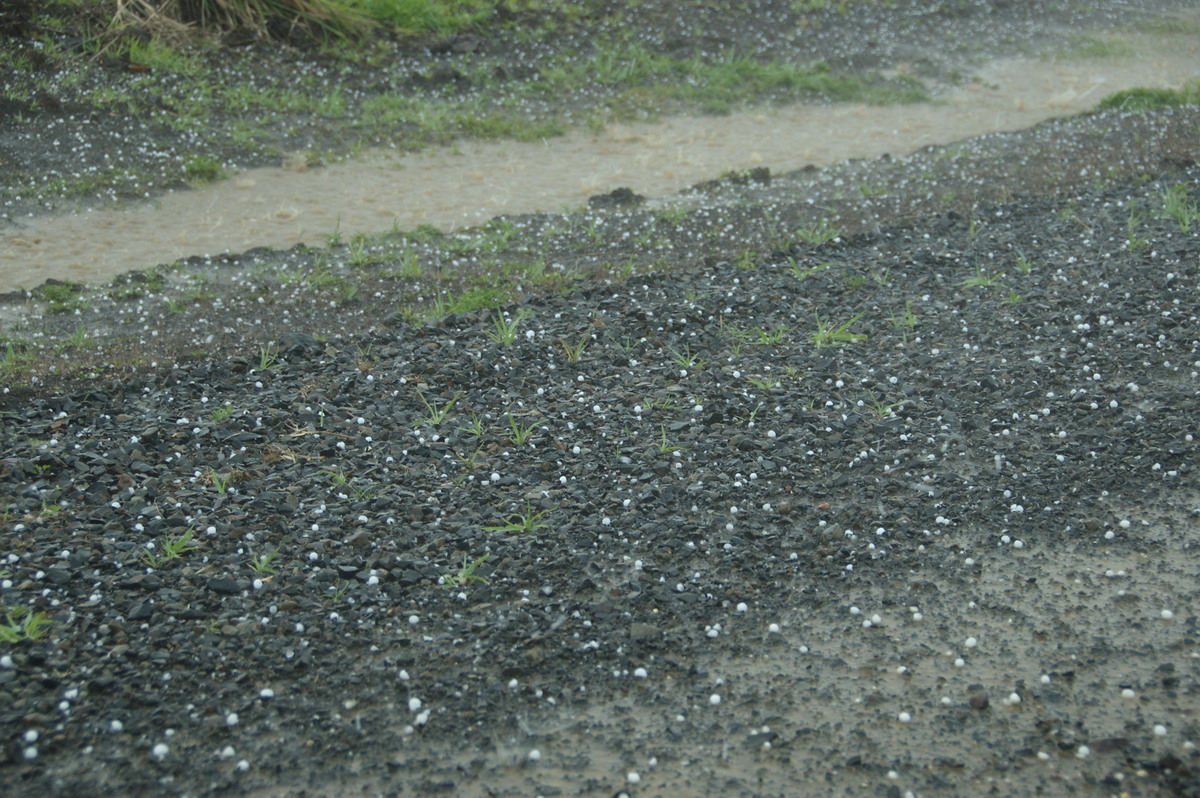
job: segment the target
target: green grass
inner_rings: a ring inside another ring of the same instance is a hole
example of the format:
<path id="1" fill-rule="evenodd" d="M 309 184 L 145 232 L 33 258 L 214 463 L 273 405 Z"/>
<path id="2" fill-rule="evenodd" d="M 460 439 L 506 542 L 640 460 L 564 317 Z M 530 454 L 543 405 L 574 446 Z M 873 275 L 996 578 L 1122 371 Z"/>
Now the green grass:
<path id="1" fill-rule="evenodd" d="M 486 584 L 487 580 L 479 576 L 474 572 L 491 556 L 486 554 L 474 560 L 470 560 L 465 554 L 461 564 L 456 573 L 449 573 L 439 577 L 439 583 L 446 587 L 458 589 L 468 587 L 476 583 Z"/>
<path id="2" fill-rule="evenodd" d="M 148 565 L 155 568 L 168 561 L 181 558 L 185 553 L 194 549 L 199 545 L 194 539 L 194 529 L 190 527 L 181 535 L 174 538 L 169 538 L 163 541 L 161 555 L 149 547 L 142 552 L 141 559 Z"/>
<path id="3" fill-rule="evenodd" d="M 540 528 L 546 528 L 548 525 L 539 520 L 550 511 L 544 510 L 534 512 L 527 503 L 524 512 L 511 514 L 505 523 L 497 525 L 482 527 L 486 531 L 515 532 L 528 533 Z"/>
<path id="4" fill-rule="evenodd" d="M 1186 84 L 1180 89 L 1146 88 L 1134 88 L 1111 93 L 1100 100 L 1098 109 L 1105 110 L 1141 111 L 1200 104 L 1200 79 Z"/>
<path id="5" fill-rule="evenodd" d="M 823 348 L 861 342 L 867 340 L 868 335 L 852 332 L 848 329 L 864 315 L 860 313 L 847 321 L 840 324 L 816 316 L 816 329 L 812 335 L 812 342 L 819 348 Z"/>
<path id="6" fill-rule="evenodd" d="M 13 609 L 4 609 L 5 622 L 0 623 L 0 643 L 15 643 L 27 640 L 35 641 L 45 636 L 47 627 L 52 623 L 42 612 L 34 612 L 24 606 Z"/>
<path id="7" fill-rule="evenodd" d="M 489 338 L 501 346 L 510 346 L 515 342 L 519 329 L 520 323 L 527 317 L 527 312 L 521 311 L 512 317 L 506 318 L 498 312 L 493 318 L 493 331 L 488 333 Z"/>
<path id="8" fill-rule="evenodd" d="M 427 413 L 424 417 L 419 418 L 418 421 L 423 422 L 426 426 L 435 427 L 441 424 L 447 417 L 450 411 L 461 396 L 463 392 L 458 392 L 449 400 L 444 403 L 439 407 L 433 404 L 427 400 L 422 392 L 418 391 L 417 395 L 426 409 Z"/>
<path id="9" fill-rule="evenodd" d="M 1181 233 L 1189 233 L 1192 224 L 1200 219 L 1200 209 L 1195 201 L 1190 198 L 1187 185 L 1181 183 L 1169 187 L 1161 194 L 1161 211 L 1164 217 L 1177 221 Z"/>

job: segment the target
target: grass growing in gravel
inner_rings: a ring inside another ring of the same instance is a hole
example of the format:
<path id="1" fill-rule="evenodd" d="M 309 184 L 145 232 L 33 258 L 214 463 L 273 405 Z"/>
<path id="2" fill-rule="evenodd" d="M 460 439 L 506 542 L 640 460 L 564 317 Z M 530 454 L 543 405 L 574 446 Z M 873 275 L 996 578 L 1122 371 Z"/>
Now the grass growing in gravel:
<path id="1" fill-rule="evenodd" d="M 168 561 L 179 559 L 186 553 L 198 547 L 199 543 L 194 540 L 194 529 L 190 526 L 182 535 L 164 540 L 161 554 L 148 547 L 141 555 L 141 559 L 151 567 L 157 567 Z"/>
<path id="2" fill-rule="evenodd" d="M 541 518 L 548 514 L 549 510 L 534 511 L 527 503 L 523 512 L 511 514 L 506 522 L 498 525 L 482 527 L 486 531 L 511 532 L 528 533 L 541 528 L 547 528 L 547 524 L 541 522 Z"/>
<path id="3" fill-rule="evenodd" d="M 22 607 L 4 611 L 5 621 L 0 624 L 0 643 L 14 643 L 26 640 L 37 640 L 45 636 L 48 627 L 52 622 L 41 612 L 34 612 L 27 608 Z"/>
<path id="4" fill-rule="evenodd" d="M 839 325 L 827 319 L 823 319 L 818 315 L 816 319 L 816 329 L 812 335 L 812 340 L 815 346 L 822 348 L 861 342 L 867 340 L 868 335 L 852 332 L 848 329 L 864 315 L 860 313 Z"/>

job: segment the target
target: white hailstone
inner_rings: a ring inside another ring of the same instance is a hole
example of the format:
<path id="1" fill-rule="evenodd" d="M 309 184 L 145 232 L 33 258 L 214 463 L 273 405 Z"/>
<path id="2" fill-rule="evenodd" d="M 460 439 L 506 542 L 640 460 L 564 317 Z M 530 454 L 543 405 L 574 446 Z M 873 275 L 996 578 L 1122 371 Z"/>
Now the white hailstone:
<path id="1" fill-rule="evenodd" d="M 1014 548 L 1019 549 L 1023 549 L 1025 545 L 1023 541 L 1018 539 L 1013 542 Z"/>
<path id="2" fill-rule="evenodd" d="M 1127 519 L 1122 519 L 1118 524 L 1121 528 L 1126 529 L 1130 528 L 1131 522 Z"/>
<path id="3" fill-rule="evenodd" d="M 536 762 L 540 761 L 541 757 L 541 752 L 537 749 L 532 749 L 528 752 L 527 757 L 528 761 L 532 762 Z"/>
<path id="4" fill-rule="evenodd" d="M 422 701 L 418 698 L 414 697 L 409 699 L 408 704 L 409 711 L 415 713 L 419 711 L 422 707 Z"/>
<path id="5" fill-rule="evenodd" d="M 414 614 L 408 617 L 408 622 L 410 625 L 414 625 L 418 624 L 420 620 L 419 616 Z"/>
<path id="6" fill-rule="evenodd" d="M 911 722 L 912 718 L 911 714 L 908 712 L 901 712 L 898 716 L 899 722 L 903 723 L 907 723 Z"/>
<path id="7" fill-rule="evenodd" d="M 881 623 L 882 619 L 880 615 L 874 614 L 870 619 L 873 624 L 877 625 Z"/>
<path id="8" fill-rule="evenodd" d="M 1081 759 L 1087 758 L 1090 754 L 1090 748 L 1086 745 L 1082 745 L 1077 748 L 1075 756 L 1078 758 Z"/>
<path id="9" fill-rule="evenodd" d="M 636 772 L 632 771 L 626 774 L 626 779 L 628 783 L 632 784 L 636 784 L 640 782 L 640 774 Z"/>
<path id="10" fill-rule="evenodd" d="M 414 720 L 415 724 L 418 726 L 423 726 L 427 723 L 431 713 L 429 709 L 425 709 L 418 714 Z"/>
<path id="11" fill-rule="evenodd" d="M 772 438 L 772 439 L 776 437 L 776 432 L 772 429 L 773 430 L 768 430 L 767 435 L 768 438 Z"/>
<path id="12" fill-rule="evenodd" d="M 379 577 L 376 575 L 371 575 L 367 581 L 368 586 L 374 586 L 379 584 Z"/>
<path id="13" fill-rule="evenodd" d="M 955 659 L 954 663 L 955 667 L 960 667 L 960 668 L 965 666 L 965 660 L 961 657 Z"/>
<path id="14" fill-rule="evenodd" d="M 774 634 L 780 633 L 781 629 L 779 624 L 775 623 L 771 623 L 768 627 L 768 632 Z"/>
<path id="15" fill-rule="evenodd" d="M 23 736 L 23 740 L 27 743 L 33 743 L 37 741 L 40 735 L 36 729 L 28 729 Z"/>
<path id="16" fill-rule="evenodd" d="M 1166 736 L 1168 732 L 1167 728 L 1161 724 L 1156 724 L 1153 728 L 1153 733 L 1157 736 Z"/>
<path id="17" fill-rule="evenodd" d="M 266 700 L 272 699 L 275 695 L 274 690 L 268 687 L 261 690 L 259 694 L 260 698 Z"/>
<path id="18" fill-rule="evenodd" d="M 498 473 L 494 472 L 490 475 L 490 482 L 496 482 L 500 481 L 501 477 Z"/>
<path id="19" fill-rule="evenodd" d="M 745 613 L 748 611 L 748 607 L 746 603 L 741 602 L 737 604 L 736 611 L 739 613 Z"/>
<path id="20" fill-rule="evenodd" d="M 1012 692 L 1008 697 L 1008 704 L 1020 704 L 1022 701 L 1020 694 L 1016 692 Z"/>
<path id="21" fill-rule="evenodd" d="M 719 705 L 721 702 L 721 696 L 718 694 L 711 694 L 709 700 L 710 705 L 715 706 Z"/>
<path id="22" fill-rule="evenodd" d="M 264 582 L 260 579 L 255 578 L 252 583 L 254 590 L 261 590 L 264 586 Z"/>
<path id="23" fill-rule="evenodd" d="M 37 759 L 39 753 L 37 747 L 33 746 L 25 747 L 22 752 L 24 759 L 30 761 Z"/>
<path id="24" fill-rule="evenodd" d="M 968 637 L 965 642 L 966 648 L 975 648 L 978 644 L 978 640 L 974 637 Z"/>
<path id="25" fill-rule="evenodd" d="M 643 667 L 638 667 L 633 671 L 633 676 L 638 679 L 645 679 L 648 675 L 647 670 Z"/>
<path id="26" fill-rule="evenodd" d="M 1135 691 L 1129 688 L 1124 688 L 1121 692 L 1121 697 L 1130 699 L 1135 698 L 1136 694 Z"/>
<path id="27" fill-rule="evenodd" d="M 849 610 L 850 614 L 857 615 L 861 614 L 861 610 L 856 606 L 851 606 Z"/>
<path id="28" fill-rule="evenodd" d="M 919 622 L 923 620 L 923 614 L 918 611 L 912 613 L 912 621 Z"/>
<path id="29" fill-rule="evenodd" d="M 507 684 L 508 689 L 515 689 L 519 686 L 519 682 L 516 678 L 512 678 Z"/>
<path id="30" fill-rule="evenodd" d="M 1104 536 L 1106 540 L 1111 540 L 1115 537 L 1115 533 L 1111 530 L 1107 530 Z"/>
<path id="31" fill-rule="evenodd" d="M 164 743 L 157 743 L 152 749 L 151 753 L 154 758 L 161 761 L 169 754 L 169 747 Z"/>
<path id="32" fill-rule="evenodd" d="M 950 706 L 954 701 L 948 696 L 944 696 L 940 698 L 940 703 L 945 706 Z"/>
<path id="33" fill-rule="evenodd" d="M 115 720 L 110 721 L 109 728 L 110 732 L 115 733 L 120 733 L 123 729 L 123 722 L 117 719 L 113 719 Z"/>
<path id="34" fill-rule="evenodd" d="M 1041 761 L 1047 761 L 1050 759 L 1050 755 L 1043 751 L 1037 751 L 1037 758 Z"/>
<path id="35" fill-rule="evenodd" d="M 236 770 L 243 773 L 248 771 L 250 767 L 249 762 L 244 759 L 238 762 L 236 766 Z"/>
<path id="36" fill-rule="evenodd" d="M 1163 610 L 1160 614 L 1162 619 L 1167 620 L 1171 620 L 1174 616 L 1172 610 Z"/>
<path id="37" fill-rule="evenodd" d="M 1051 682 L 1051 678 L 1049 674 L 1043 674 L 1040 678 L 1041 684 L 1048 684 Z"/>
<path id="38" fill-rule="evenodd" d="M 235 712 L 231 712 L 227 714 L 225 719 L 226 725 L 232 727 L 238 725 L 239 721 L 239 715 Z"/>

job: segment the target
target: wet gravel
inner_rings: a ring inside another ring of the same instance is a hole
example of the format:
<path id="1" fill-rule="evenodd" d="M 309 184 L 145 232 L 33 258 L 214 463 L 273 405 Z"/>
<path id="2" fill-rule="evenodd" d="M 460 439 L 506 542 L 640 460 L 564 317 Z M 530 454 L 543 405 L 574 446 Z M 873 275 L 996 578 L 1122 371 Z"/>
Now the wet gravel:
<path id="1" fill-rule="evenodd" d="M 794 794 L 796 783 L 859 794 L 1196 793 L 1196 569 L 1197 294 L 1199 241 L 1157 210 L 1164 191 L 1181 184 L 1197 200 L 1195 166 L 1134 183 L 938 216 L 734 263 L 726 260 L 527 300 L 498 319 L 485 311 L 323 342 L 301 331 L 281 336 L 273 354 L 180 364 L 76 393 L 32 398 L 5 411 L 0 483 L 7 509 L 3 599 L 16 622 L 40 612 L 51 622 L 42 639 L 4 643 L 0 667 L 6 780 L 21 792 L 81 793 L 101 787 L 130 794 L 614 794 Z"/>
<path id="2" fill-rule="evenodd" d="M 408 288 L 393 275 L 411 256 L 444 277 L 486 266 L 483 253 L 454 237 L 407 238 L 403 254 L 378 244 L 376 271 L 351 264 L 350 250 L 261 252 L 181 264 L 144 295 L 92 299 L 79 313 L 43 314 L 23 297 L 2 303 L 25 332 L 61 342 L 82 322 L 126 360 L 65 384 L 42 375 L 5 391 L 0 419 L 0 604 L 0 767 L 13 794 L 243 795 L 1198 795 L 1197 590 L 1200 219 L 1186 226 L 1166 212 L 1166 196 L 1200 202 L 1195 108 L 1136 115 L 1110 113 L 819 172 L 718 181 L 678 199 L 690 212 L 665 225 L 672 208 L 605 209 L 510 219 L 512 239 L 489 254 L 515 263 L 538 251 L 550 276 L 528 273 L 520 303 L 432 319 L 395 313 Z M 826 243 L 765 244 L 823 218 L 844 232 Z M 332 276 L 358 275 L 358 294 L 343 298 L 305 279 L 319 264 Z M 64 345 L 62 363 L 85 354 Z"/>

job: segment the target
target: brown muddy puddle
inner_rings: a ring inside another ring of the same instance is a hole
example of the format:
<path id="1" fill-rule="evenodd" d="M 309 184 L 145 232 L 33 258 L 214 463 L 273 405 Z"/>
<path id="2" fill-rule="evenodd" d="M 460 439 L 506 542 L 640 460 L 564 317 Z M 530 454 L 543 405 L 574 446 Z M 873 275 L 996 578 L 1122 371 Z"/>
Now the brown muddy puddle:
<path id="1" fill-rule="evenodd" d="M 19 227 L 0 234 L 0 290 L 33 287 L 49 278 L 96 283 L 130 270 L 142 269 L 188 256 L 242 251 L 256 246 L 287 248 L 299 243 L 323 246 L 335 231 L 343 235 L 431 225 L 447 231 L 484 222 L 497 215 L 580 208 L 590 196 L 624 186 L 659 202 L 727 170 L 768 165 L 775 173 L 890 153 L 899 157 L 931 144 L 944 144 L 983 133 L 1024 129 L 1045 119 L 1092 109 L 1105 94 L 1129 87 L 1177 87 L 1200 74 L 1200 38 L 1179 33 L 1154 37 L 1141 34 L 1102 39 L 1121 56 L 1016 59 L 992 63 L 976 71 L 977 80 L 927 103 L 891 106 L 801 104 L 722 117 L 674 118 L 647 124 L 615 125 L 598 134 L 581 131 L 540 143 L 462 142 L 450 148 L 403 156 L 382 150 L 320 169 L 298 171 L 283 167 L 248 170 L 218 184 L 195 190 L 171 192 L 144 206 L 20 220 Z"/>

